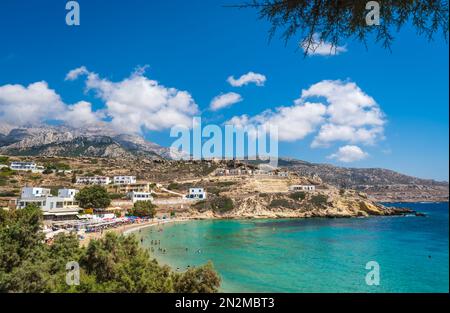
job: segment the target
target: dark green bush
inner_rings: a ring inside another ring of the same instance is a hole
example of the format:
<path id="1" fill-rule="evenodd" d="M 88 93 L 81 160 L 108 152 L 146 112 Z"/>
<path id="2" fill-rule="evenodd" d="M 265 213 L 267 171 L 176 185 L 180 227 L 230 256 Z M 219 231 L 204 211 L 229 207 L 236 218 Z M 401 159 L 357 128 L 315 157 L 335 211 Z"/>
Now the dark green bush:
<path id="1" fill-rule="evenodd" d="M 311 203 L 314 205 L 318 206 L 322 206 L 326 205 L 328 201 L 328 197 L 327 196 L 322 194 L 317 194 L 319 195 L 313 195 L 311 198 Z"/>
<path id="2" fill-rule="evenodd" d="M 302 191 L 298 191 L 300 192 L 296 192 L 289 194 L 289 196 L 290 198 L 297 201 L 302 200 L 304 200 L 306 197 L 306 193 Z"/>

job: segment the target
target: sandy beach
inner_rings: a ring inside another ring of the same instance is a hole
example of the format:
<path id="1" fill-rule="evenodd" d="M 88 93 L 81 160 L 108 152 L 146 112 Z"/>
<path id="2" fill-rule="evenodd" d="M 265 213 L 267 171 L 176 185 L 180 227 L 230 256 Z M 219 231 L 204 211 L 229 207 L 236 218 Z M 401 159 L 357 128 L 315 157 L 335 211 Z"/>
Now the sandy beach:
<path id="1" fill-rule="evenodd" d="M 145 228 L 150 227 L 171 223 L 185 221 L 190 219 L 188 218 L 176 218 L 174 219 L 158 220 L 154 220 L 143 222 L 131 224 L 124 225 L 117 227 L 98 232 L 94 232 L 85 234 L 84 238 L 80 240 L 81 246 L 87 246 L 92 239 L 99 239 L 103 237 L 107 232 L 114 232 L 120 234 L 127 235 Z"/>

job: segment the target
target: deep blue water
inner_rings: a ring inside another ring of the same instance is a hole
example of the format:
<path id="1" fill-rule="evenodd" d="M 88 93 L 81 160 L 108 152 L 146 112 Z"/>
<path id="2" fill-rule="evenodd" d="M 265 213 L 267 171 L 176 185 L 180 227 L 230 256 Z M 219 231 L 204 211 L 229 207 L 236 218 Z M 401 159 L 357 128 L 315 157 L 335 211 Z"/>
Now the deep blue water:
<path id="1" fill-rule="evenodd" d="M 448 203 L 414 203 L 410 204 L 388 204 L 394 206 L 408 207 L 426 213 L 428 217 L 380 217 L 337 219 L 241 220 L 224 220 L 192 221 L 164 226 L 164 231 L 158 232 L 154 229 L 145 229 L 138 235 L 144 237 L 144 246 L 150 248 L 151 239 L 161 240 L 161 248 L 166 249 L 166 254 L 156 251 L 152 254 L 161 262 L 169 265 L 175 270 L 185 270 L 187 266 L 204 264 L 210 259 L 222 278 L 222 291 L 233 292 L 449 292 L 449 214 Z M 367 286 L 365 278 L 368 271 L 365 267 L 368 261 L 377 261 L 380 267 L 380 285 Z"/>

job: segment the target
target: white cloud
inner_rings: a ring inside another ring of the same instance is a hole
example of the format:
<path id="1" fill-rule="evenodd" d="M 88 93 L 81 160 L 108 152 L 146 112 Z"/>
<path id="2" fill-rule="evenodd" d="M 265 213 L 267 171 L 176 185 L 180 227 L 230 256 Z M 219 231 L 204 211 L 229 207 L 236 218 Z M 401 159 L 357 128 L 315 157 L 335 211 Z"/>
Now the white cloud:
<path id="1" fill-rule="evenodd" d="M 362 149 L 357 146 L 351 145 L 345 145 L 347 146 L 340 147 L 337 152 L 327 157 L 331 159 L 336 159 L 342 162 L 348 163 L 358 161 L 364 159 L 368 157 L 368 154 L 362 150 Z"/>
<path id="2" fill-rule="evenodd" d="M 104 115 L 102 111 L 93 111 L 91 103 L 85 101 L 81 101 L 73 105 L 67 106 L 65 111 L 59 116 L 59 120 L 63 121 L 70 125 L 74 127 L 84 127 L 99 124 Z"/>
<path id="3" fill-rule="evenodd" d="M 167 129 L 175 125 L 192 126 L 192 116 L 198 113 L 198 107 L 188 92 L 162 86 L 157 81 L 151 80 L 144 76 L 145 67 L 138 67 L 130 77 L 118 82 L 100 78 L 98 74 L 89 71 L 83 66 L 69 72 L 66 76 L 66 80 L 74 80 L 84 75 L 86 76 L 86 89 L 94 91 L 105 103 L 105 107 L 100 110 L 94 111 L 91 104 L 85 101 L 81 101 L 72 105 L 64 103 L 59 95 L 44 82 L 36 82 L 28 86 L 16 85 L 8 85 L 0 86 L 0 122 L 20 126 L 44 123 L 55 120 L 65 122 L 68 126 L 81 127 L 106 123 L 119 131 L 130 133 L 140 132 L 142 128 L 150 130 L 160 130 Z"/>
<path id="4" fill-rule="evenodd" d="M 81 66 L 81 67 L 71 70 L 66 76 L 65 80 L 67 81 L 71 81 L 76 80 L 79 76 L 83 75 L 87 75 L 89 73 L 86 67 L 85 66 Z"/>
<path id="5" fill-rule="evenodd" d="M 44 123 L 53 120 L 63 121 L 68 125 L 77 127 L 97 124 L 100 120 L 100 114 L 92 111 L 91 104 L 83 101 L 72 105 L 65 104 L 54 90 L 49 88 L 47 82 L 35 82 L 26 87 L 21 85 L 8 85 L 0 86 L 0 121 L 6 123 L 18 126 L 30 125 Z"/>
<path id="6" fill-rule="evenodd" d="M 321 104 L 309 103 L 305 103 L 305 104 L 288 107 L 279 107 L 274 111 L 268 110 L 258 115 L 251 117 L 244 115 L 234 117 L 227 122 L 227 124 L 243 127 L 261 127 L 268 131 L 271 125 L 278 128 L 278 136 L 280 141 L 295 141 L 303 138 L 315 131 L 316 127 L 323 121 L 323 116 L 326 110 L 325 106 Z"/>
<path id="7" fill-rule="evenodd" d="M 192 125 L 192 117 L 198 113 L 198 108 L 191 95 L 185 91 L 180 91 L 174 88 L 168 88 L 144 76 L 145 67 L 140 67 L 130 77 L 118 82 L 113 82 L 107 79 L 100 78 L 98 74 L 91 72 L 87 72 L 86 86 L 87 90 L 93 90 L 99 98 L 105 102 L 106 108 L 104 109 L 105 113 L 111 120 L 111 125 L 118 130 L 129 133 L 139 133 L 143 127 L 148 130 L 162 130 L 170 128 L 175 125 L 181 125 L 189 127 Z"/>
<path id="8" fill-rule="evenodd" d="M 331 56 L 346 52 L 347 48 L 344 46 L 333 46 L 331 43 L 320 40 L 320 38 L 319 34 L 315 33 L 312 39 L 312 43 L 308 46 L 306 41 L 303 41 L 300 45 L 304 52 L 310 55 Z"/>
<path id="9" fill-rule="evenodd" d="M 21 85 L 8 85 L 0 86 L 0 121 L 21 126 L 28 124 L 33 124 L 38 123 L 44 120 L 48 120 L 52 119 L 57 115 L 64 111 L 65 106 L 60 97 L 54 90 L 48 88 L 48 84 L 43 81 L 30 84 L 26 87 Z"/>
<path id="10" fill-rule="evenodd" d="M 210 104 L 210 109 L 214 111 L 216 111 L 223 108 L 228 107 L 232 105 L 242 101 L 243 100 L 240 94 L 234 93 L 235 92 L 230 92 L 228 93 L 219 95 L 214 98 L 213 99 Z"/>
<path id="11" fill-rule="evenodd" d="M 279 141 L 294 141 L 302 139 L 308 135 L 317 132 L 311 145 L 313 147 L 325 147 L 335 142 L 360 143 L 370 145 L 383 137 L 384 115 L 374 99 L 363 92 L 355 83 L 349 82 L 324 80 L 303 91 L 301 97 L 294 101 L 294 105 L 290 106 L 280 107 L 275 110 L 268 110 L 252 117 L 246 115 L 233 117 L 227 122 L 236 125 L 257 127 L 271 124 L 278 127 Z"/>
<path id="12" fill-rule="evenodd" d="M 258 86 L 263 86 L 266 80 L 266 76 L 265 76 L 261 74 L 252 72 L 248 72 L 248 73 L 241 76 L 240 78 L 236 79 L 232 76 L 228 77 L 227 81 L 231 86 L 236 87 L 240 87 L 244 85 L 246 85 L 250 83 L 254 83 Z"/>
<path id="13" fill-rule="evenodd" d="M 327 104 L 327 117 L 326 122 L 321 127 L 319 133 L 315 138 L 312 144 L 313 147 L 326 146 L 336 141 L 344 141 L 352 143 L 374 144 L 378 140 L 383 138 L 384 125 L 386 121 L 383 113 L 374 99 L 362 91 L 355 83 L 351 82 L 325 80 L 311 86 L 310 88 L 302 91 L 301 98 L 296 101 L 296 103 L 302 103 L 312 98 L 323 98 L 325 104 Z"/>

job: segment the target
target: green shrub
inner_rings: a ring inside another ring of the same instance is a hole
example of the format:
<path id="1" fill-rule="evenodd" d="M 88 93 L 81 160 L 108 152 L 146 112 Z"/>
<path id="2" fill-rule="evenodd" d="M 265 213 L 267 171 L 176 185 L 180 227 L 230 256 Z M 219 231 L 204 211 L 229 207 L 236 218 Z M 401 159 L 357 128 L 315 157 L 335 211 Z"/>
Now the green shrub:
<path id="1" fill-rule="evenodd" d="M 170 190 L 179 190 L 180 186 L 181 185 L 175 182 L 173 182 L 169 184 L 167 189 Z"/>
<path id="2" fill-rule="evenodd" d="M 208 189 L 208 193 L 213 194 L 217 196 L 219 195 L 221 190 L 219 188 L 215 187 L 209 187 Z"/>
<path id="3" fill-rule="evenodd" d="M 222 182 L 218 182 L 217 185 L 219 187 L 228 187 L 236 184 L 236 182 L 230 181 L 220 181 Z"/>
<path id="4" fill-rule="evenodd" d="M 311 203 L 317 206 L 323 206 L 327 204 L 328 200 L 328 196 L 321 194 L 317 194 L 319 195 L 313 195 L 311 198 Z"/>
<path id="5" fill-rule="evenodd" d="M 15 171 L 10 169 L 11 168 L 6 167 L 1 169 L 0 170 L 0 176 L 7 177 L 7 176 L 11 176 L 15 174 Z"/>
<path id="6" fill-rule="evenodd" d="M 84 209 L 95 208 L 104 208 L 108 207 L 111 201 L 108 193 L 104 187 L 98 186 L 91 186 L 83 188 L 76 196 L 76 200 L 80 202 L 79 203 L 80 207 Z"/>
<path id="7" fill-rule="evenodd" d="M 143 217 L 148 217 L 152 218 L 155 216 L 156 212 L 156 205 L 152 204 L 152 202 L 150 201 L 139 201 L 134 204 L 134 205 L 132 209 L 128 212 L 130 216 Z"/>
<path id="8" fill-rule="evenodd" d="M 300 192 L 296 192 L 289 194 L 289 196 L 290 198 L 297 201 L 302 200 L 304 200 L 306 197 L 306 193 L 302 191 L 298 191 Z"/>
<path id="9" fill-rule="evenodd" d="M 8 163 L 9 157 L 5 156 L 0 156 L 0 164 L 6 164 Z"/>
<path id="10" fill-rule="evenodd" d="M 52 174 L 53 172 L 53 170 L 49 168 L 46 168 L 42 173 L 45 175 Z"/>
<path id="11" fill-rule="evenodd" d="M 101 175 L 99 176 L 103 175 L 103 171 L 100 169 L 95 169 L 93 172 L 94 175 Z"/>
<path id="12" fill-rule="evenodd" d="M 228 197 L 217 197 L 211 201 L 211 206 L 212 210 L 216 212 L 223 213 L 233 210 L 234 206 L 232 199 Z"/>
<path id="13" fill-rule="evenodd" d="M 117 193 L 109 193 L 109 198 L 112 200 L 121 199 L 126 197 L 126 195 Z"/>
<path id="14" fill-rule="evenodd" d="M 6 191 L 4 192 L 0 192 L 0 197 L 13 197 L 18 196 L 18 194 L 12 191 Z"/>
<path id="15" fill-rule="evenodd" d="M 228 197 L 220 197 L 220 196 L 212 199 L 204 200 L 197 202 L 194 206 L 196 209 L 201 210 L 207 210 L 209 209 L 215 211 L 213 212 L 223 213 L 228 212 L 234 209 L 234 205 L 232 199 Z"/>
<path id="16" fill-rule="evenodd" d="M 42 177 L 40 174 L 32 174 L 30 177 L 31 180 L 36 181 L 40 180 Z"/>
<path id="17" fill-rule="evenodd" d="M 284 199 L 273 199 L 269 205 L 270 208 L 278 208 L 282 207 L 287 208 L 293 208 L 293 206 L 288 200 Z"/>

